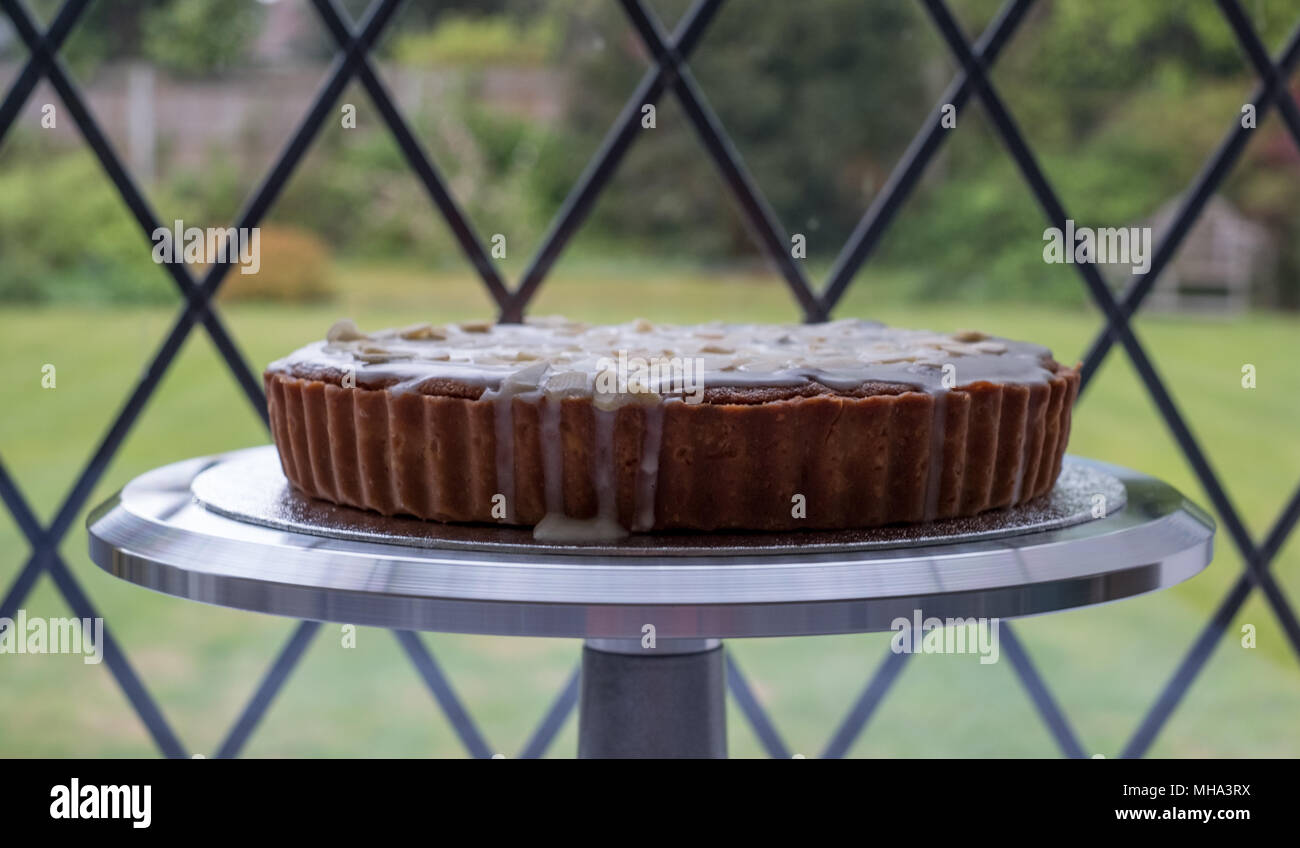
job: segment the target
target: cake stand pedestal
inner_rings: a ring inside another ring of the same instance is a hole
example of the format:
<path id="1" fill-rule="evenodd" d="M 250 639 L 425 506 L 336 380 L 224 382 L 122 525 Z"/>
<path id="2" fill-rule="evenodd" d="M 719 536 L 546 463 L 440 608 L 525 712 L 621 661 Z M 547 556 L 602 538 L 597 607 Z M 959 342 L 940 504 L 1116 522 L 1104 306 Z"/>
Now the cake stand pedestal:
<path id="1" fill-rule="evenodd" d="M 136 478 L 88 517 L 91 557 L 102 569 L 129 582 L 190 600 L 295 618 L 428 631 L 584 639 L 579 725 L 579 756 L 725 756 L 723 639 L 887 631 L 898 618 L 1014 618 L 1108 602 L 1171 586 L 1200 572 L 1211 560 L 1214 525 L 1209 516 L 1165 483 L 1126 469 L 1069 456 L 1054 493 L 1035 505 L 927 525 L 862 531 L 735 534 L 636 535 L 621 544 L 573 545 L 534 542 L 528 529 L 450 525 L 381 516 L 305 499 L 288 488 L 272 446 L 170 464 Z"/>

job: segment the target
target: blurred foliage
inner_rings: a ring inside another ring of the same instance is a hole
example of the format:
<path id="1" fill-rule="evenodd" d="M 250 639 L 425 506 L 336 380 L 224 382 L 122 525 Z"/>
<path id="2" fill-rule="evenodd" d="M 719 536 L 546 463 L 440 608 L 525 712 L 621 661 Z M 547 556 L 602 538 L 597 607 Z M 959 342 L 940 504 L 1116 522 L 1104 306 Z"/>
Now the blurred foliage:
<path id="1" fill-rule="evenodd" d="M 78 24 L 70 33 L 60 56 L 78 76 L 86 76 L 97 66 L 110 58 L 143 56 L 143 26 L 145 21 L 173 0 L 137 0 L 128 4 L 93 2 L 81 13 Z M 49 24 L 63 5 L 62 0 L 34 0 L 28 5 L 41 24 Z M 0 27 L 8 27 L 9 23 L 6 17 L 0 15 Z"/>
<path id="2" fill-rule="evenodd" d="M 88 76 L 100 64 L 110 59 L 147 59 L 175 73 L 193 75 L 218 73 L 239 67 L 265 14 L 265 5 L 249 0 L 132 0 L 132 2 L 92 2 L 70 34 L 62 56 L 80 76 Z M 40 0 L 31 5 L 38 18 L 49 22 L 62 5 L 61 0 Z"/>
<path id="3" fill-rule="evenodd" d="M 331 283 L 332 259 L 331 250 L 324 240 L 314 232 L 301 228 L 269 225 L 260 227 L 259 241 L 260 265 L 256 273 L 246 274 L 240 268 L 232 268 L 227 275 L 220 290 L 222 300 L 298 303 L 310 303 L 328 300 L 334 292 Z"/>
<path id="4" fill-rule="evenodd" d="M 846 239 L 921 122 L 956 67 L 916 4 L 823 0 L 810 6 L 732 0 L 718 16 L 690 64 L 765 195 L 789 231 L 808 233 L 809 255 L 829 262 Z M 1181 193 L 1238 114 L 1252 75 L 1231 30 L 1214 4 L 1096 0 L 1038 3 L 994 69 L 995 81 L 1066 205 L 1083 224 L 1137 226 Z M 921 185 L 883 239 L 876 261 L 919 271 L 916 295 L 1082 300 L 1083 286 L 1044 287 L 1039 234 L 1047 222 L 975 98 L 961 113 L 959 133 L 941 149 Z M 757 252 L 711 162 L 670 95 L 661 98 L 655 134 L 630 154 L 590 224 L 608 240 L 707 258 L 739 257 Z M 582 149 L 590 149 L 607 128 L 645 66 L 639 43 L 629 37 L 602 50 L 566 50 L 578 82 L 570 116 Z M 1258 196 L 1234 191 L 1231 198 L 1251 217 L 1269 223 L 1293 262 L 1300 265 L 1300 244 L 1288 235 L 1297 209 L 1261 208 Z M 1258 0 L 1247 5 L 1265 43 L 1274 47 L 1296 21 L 1293 2 Z M 616 27 L 619 12 L 602 4 L 575 4 L 570 21 L 570 42 L 577 45 Z M 954 3 L 970 37 L 975 38 L 1002 5 L 995 0 Z M 1253 147 L 1239 166 L 1239 175 L 1259 174 L 1262 183 L 1279 167 L 1290 168 L 1293 181 L 1300 158 L 1265 163 Z M 576 156 L 553 185 L 560 198 L 586 160 Z M 685 4 L 662 2 L 666 26 Z"/>
<path id="5" fill-rule="evenodd" d="M 158 302 L 176 298 L 173 285 L 151 258 L 149 243 L 90 152 L 77 152 L 46 161 L 41 168 L 6 168 L 0 171 L 0 239 L 4 256 L 0 264 L 0 300 L 33 302 L 56 301 L 101 302 Z"/>
<path id="6" fill-rule="evenodd" d="M 460 262 L 460 251 L 420 180 L 414 177 L 404 157 L 384 128 L 325 133 L 308 162 L 289 184 L 272 215 L 275 220 L 316 231 L 339 251 L 355 257 L 383 259 L 398 256 L 437 266 Z M 498 163 L 486 165 L 494 136 L 485 134 L 477 140 L 465 126 L 475 122 L 473 106 L 460 103 L 449 115 L 421 113 L 409 116 L 417 132 L 431 149 L 433 158 L 450 182 L 454 195 L 486 239 L 492 232 L 507 231 L 513 239 L 523 239 L 530 228 L 522 207 L 508 202 L 523 196 L 524 189 L 510 182 L 509 172 Z"/>
<path id="7" fill-rule="evenodd" d="M 691 58 L 691 71 L 785 229 L 807 235 L 810 262 L 823 267 L 833 259 L 957 69 L 918 3 L 821 0 L 809 5 L 729 0 Z M 455 0 L 437 4 L 405 4 L 380 54 L 407 65 L 436 68 L 439 84 L 407 117 L 483 240 L 505 233 L 512 262 L 532 251 L 649 65 L 646 52 L 616 4 L 600 0 Z M 1256 80 L 1221 13 L 1210 3 L 1039 0 L 993 69 L 993 79 L 1065 204 L 1082 226 L 1137 226 L 1177 199 L 1233 124 Z M 912 283 L 916 298 L 1082 300 L 1080 285 L 1044 285 L 1040 235 L 1047 221 L 974 97 L 870 260 Z M 628 152 L 574 244 L 579 250 L 709 265 L 749 260 L 760 252 L 676 98 L 668 92 L 658 100 L 657 125 Z M 340 257 L 408 259 L 434 266 L 459 265 L 462 251 L 384 127 L 372 123 L 354 131 L 325 131 L 272 210 L 274 223 L 313 232 Z M 87 182 L 75 205 L 19 166 L 0 172 L 0 298 L 40 298 L 32 279 L 61 279 L 60 298 L 93 272 L 94 288 L 130 299 L 174 295 L 154 268 L 140 283 L 139 236 L 87 156 L 39 154 L 41 172 L 58 186 Z M 145 0 L 128 6 L 93 3 L 67 52 L 79 61 L 142 55 L 183 74 L 210 74 L 238 63 L 260 5 L 216 0 Z M 1274 118 L 1264 121 L 1224 186 L 1224 195 L 1248 217 L 1266 225 L 1279 249 L 1279 296 L 1287 305 L 1300 306 L 1300 217 L 1295 200 L 1300 158 Z M 164 211 L 175 203 L 212 224 L 224 224 L 264 165 L 239 146 L 210 155 L 202 170 L 169 169 L 151 191 Z M 493 68 L 521 65 L 549 68 L 566 79 L 563 118 L 553 123 L 497 107 L 486 86 Z M 1244 5 L 1269 50 L 1277 49 L 1296 20 L 1293 0 L 1252 0 Z M 989 24 L 1002 0 L 953 0 L 960 21 L 972 39 Z M 46 231 L 66 215 L 76 229 L 88 226 L 105 213 L 104 236 L 88 240 Z M 670 31 L 686 7 L 686 0 L 658 0 L 653 4 Z M 10 163 L 35 162 L 14 135 L 6 143 Z M 355 15 L 367 4 L 346 3 Z"/>
<path id="8" fill-rule="evenodd" d="M 258 29 L 265 7 L 257 2 L 232 2 L 228 0 L 172 0 L 158 8 L 143 21 L 143 53 L 162 67 L 181 74 L 196 75 L 218 73 L 238 67 Z"/>
<path id="9" fill-rule="evenodd" d="M 402 31 L 395 40 L 391 55 L 399 62 L 413 66 L 455 67 L 463 69 L 510 66 L 540 66 L 554 54 L 558 41 L 558 28 L 554 20 L 547 18 L 527 26 L 508 17 L 448 17 L 441 19 L 433 29 L 421 32 Z"/>
<path id="10" fill-rule="evenodd" d="M 737 0 L 721 10 L 690 64 L 769 201 L 792 228 L 822 229 L 816 243 L 843 243 L 855 214 L 866 202 L 864 187 L 873 185 L 887 173 L 869 152 L 902 145 L 913 129 L 892 117 L 906 113 L 909 105 L 927 99 L 924 81 L 898 69 L 910 66 L 921 21 L 909 6 L 899 3 L 863 3 L 856 0 L 822 0 L 814 13 L 806 6 Z M 628 237 L 661 247 L 670 241 L 681 254 L 717 257 L 754 252 L 750 241 L 692 127 L 669 93 L 658 100 L 656 126 L 625 160 L 590 226 L 608 236 Z M 584 153 L 594 148 L 645 70 L 644 49 L 621 25 L 622 14 L 615 4 L 585 3 L 572 5 L 565 53 L 575 77 L 570 119 L 578 155 L 569 158 L 553 182 L 557 204 L 585 163 Z M 664 17 L 673 21 L 685 4 L 675 3 Z"/>

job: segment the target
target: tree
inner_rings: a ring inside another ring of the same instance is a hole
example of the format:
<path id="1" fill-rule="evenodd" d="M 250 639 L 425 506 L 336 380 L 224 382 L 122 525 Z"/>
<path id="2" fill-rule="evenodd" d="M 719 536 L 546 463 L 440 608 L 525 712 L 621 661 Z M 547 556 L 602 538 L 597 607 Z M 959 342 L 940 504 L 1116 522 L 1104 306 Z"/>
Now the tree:
<path id="1" fill-rule="evenodd" d="M 910 4 L 828 0 L 812 5 L 735 0 L 722 8 L 690 63 L 706 94 L 766 196 L 790 231 L 809 233 L 809 254 L 834 253 L 841 245 L 929 103 L 926 63 L 933 59 L 932 40 L 918 38 L 924 23 Z M 674 249 L 705 255 L 750 254 L 755 250 L 719 185 L 715 170 L 671 94 L 661 97 L 656 125 L 627 158 L 603 202 L 596 226 L 612 235 L 671 239 Z M 555 188 L 561 197 L 645 70 L 645 53 L 613 3 L 570 3 L 565 55 L 575 78 L 570 119 L 579 137 L 572 158 Z M 684 4 L 662 15 L 669 29 Z"/>

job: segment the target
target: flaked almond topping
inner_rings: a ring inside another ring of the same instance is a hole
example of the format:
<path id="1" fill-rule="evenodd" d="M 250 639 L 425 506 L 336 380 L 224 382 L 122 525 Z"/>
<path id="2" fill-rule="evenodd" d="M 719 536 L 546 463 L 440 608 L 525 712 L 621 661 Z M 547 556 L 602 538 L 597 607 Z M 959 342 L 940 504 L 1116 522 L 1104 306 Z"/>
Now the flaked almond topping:
<path id="1" fill-rule="evenodd" d="M 353 356 L 357 359 L 370 364 L 386 363 L 395 359 L 410 357 L 395 356 L 392 352 L 384 349 L 372 349 L 366 350 L 359 350 L 354 352 Z"/>
<path id="2" fill-rule="evenodd" d="M 501 390 L 507 394 L 509 389 L 520 390 L 528 390 L 537 389 L 541 384 L 542 379 L 549 367 L 546 362 L 538 362 L 506 376 L 503 380 Z"/>
<path id="3" fill-rule="evenodd" d="M 446 334 L 439 328 L 435 328 L 430 324 L 426 322 L 413 324 L 398 331 L 398 335 L 402 338 L 408 340 L 446 340 Z"/>
<path id="4" fill-rule="evenodd" d="M 382 345 L 371 343 L 361 343 L 351 352 L 355 358 L 368 363 L 380 363 L 398 360 L 409 360 L 413 358 L 412 354 L 393 350 Z"/>
<path id="5" fill-rule="evenodd" d="M 361 332 L 353 320 L 344 318 L 337 321 L 331 326 L 326 335 L 327 341 L 332 342 L 357 341 L 370 338 L 367 334 Z"/>
<path id="6" fill-rule="evenodd" d="M 588 387 L 588 378 L 586 372 L 570 371 L 557 373 L 550 375 L 545 382 L 544 389 L 547 394 L 561 394 L 571 392 L 585 392 Z"/>
<path id="7" fill-rule="evenodd" d="M 575 372 L 586 376 L 581 394 L 610 393 L 609 387 L 593 386 L 612 362 L 647 360 L 707 362 L 711 372 L 725 371 L 736 385 L 750 385 L 753 375 L 776 374 L 792 381 L 814 379 L 820 371 L 842 383 L 879 376 L 894 380 L 901 371 L 937 368 L 943 362 L 971 363 L 967 373 L 1026 373 L 1031 379 L 1040 373 L 1038 349 L 968 330 L 945 333 L 891 329 L 858 320 L 816 325 L 733 325 L 716 322 L 694 326 L 679 326 L 639 319 L 617 326 L 590 326 L 557 318 L 529 319 L 528 326 L 495 323 L 490 320 L 435 325 L 425 322 L 367 333 L 347 318 L 335 323 L 320 350 L 328 357 L 359 363 L 424 362 L 431 369 L 438 363 L 476 368 L 509 386 L 510 393 L 545 388 L 553 373 Z M 621 392 L 639 400 L 653 394 L 654 380 L 628 382 L 625 376 Z M 532 387 L 530 373 L 514 379 L 505 376 L 535 366 L 541 367 L 540 386 Z M 601 403 L 616 406 L 630 400 L 605 398 Z"/>

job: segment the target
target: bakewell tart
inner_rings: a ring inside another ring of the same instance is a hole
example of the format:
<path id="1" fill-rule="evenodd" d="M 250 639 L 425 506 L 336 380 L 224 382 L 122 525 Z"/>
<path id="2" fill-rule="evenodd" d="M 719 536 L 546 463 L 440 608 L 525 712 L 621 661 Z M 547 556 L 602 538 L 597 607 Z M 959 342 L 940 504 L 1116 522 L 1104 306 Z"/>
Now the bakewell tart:
<path id="1" fill-rule="evenodd" d="M 1058 364 L 1045 347 L 967 332 L 945 334 L 899 329 L 854 319 L 807 325 L 659 324 L 642 321 L 601 327 L 552 317 L 517 324 L 465 323 L 363 332 L 347 319 L 334 324 L 326 338 L 271 364 L 265 373 L 271 424 L 284 472 L 294 487 L 311 497 L 376 511 L 448 522 L 480 522 L 532 526 L 537 538 L 563 541 L 608 540 L 636 530 L 772 530 L 854 528 L 949 518 L 1025 502 L 1049 492 L 1060 471 L 1079 381 L 1078 370 Z"/>

